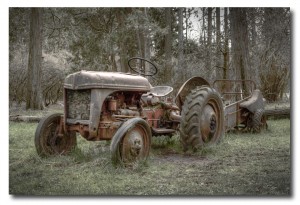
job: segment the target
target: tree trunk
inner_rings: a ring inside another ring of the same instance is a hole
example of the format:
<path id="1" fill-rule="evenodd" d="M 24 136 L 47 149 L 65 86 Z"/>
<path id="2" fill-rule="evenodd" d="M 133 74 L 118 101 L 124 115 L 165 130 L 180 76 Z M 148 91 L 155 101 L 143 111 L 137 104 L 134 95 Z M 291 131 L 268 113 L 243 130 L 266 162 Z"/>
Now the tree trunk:
<path id="1" fill-rule="evenodd" d="M 126 32 L 126 28 L 124 23 L 127 13 L 129 13 L 132 11 L 128 8 L 124 9 L 117 9 L 116 13 L 117 23 L 118 21 L 119 31 L 123 33 L 120 35 L 120 39 L 118 40 L 118 44 L 120 56 L 120 62 L 121 72 L 127 73 L 128 71 L 129 73 L 129 69 L 127 65 L 127 51 L 125 39 Z"/>
<path id="2" fill-rule="evenodd" d="M 139 24 L 138 27 L 136 31 L 137 41 L 138 47 L 138 51 L 139 57 L 143 57 L 142 46 L 140 35 L 140 33 Z"/>
<path id="3" fill-rule="evenodd" d="M 43 109 L 42 93 L 41 86 L 42 54 L 42 8 L 31 8 L 30 21 L 30 31 L 29 54 L 28 64 L 27 81 L 27 92 L 26 105 L 26 109 Z"/>
<path id="4" fill-rule="evenodd" d="M 221 71 L 220 73 L 221 67 L 221 51 L 220 53 L 221 47 L 221 34 L 220 15 L 220 8 L 217 7 L 216 10 L 216 45 L 217 43 L 216 48 L 216 77 L 217 79 L 221 78 Z"/>
<path id="5" fill-rule="evenodd" d="M 185 80 L 185 79 L 182 72 L 184 70 L 183 53 L 183 8 L 179 8 L 179 23 L 178 40 L 178 68 L 176 72 L 176 78 L 174 79 L 179 79 L 179 75 L 180 76 Z M 177 83 L 177 80 L 176 81 Z"/>
<path id="6" fill-rule="evenodd" d="M 118 71 L 117 68 L 117 64 L 115 58 L 115 54 L 111 51 L 110 57 L 112 66 L 112 70 L 113 72 L 117 72 Z"/>
<path id="7" fill-rule="evenodd" d="M 228 68 L 229 56 L 228 54 L 229 50 L 229 46 L 228 39 L 229 41 L 228 34 L 228 8 L 224 8 L 224 44 L 223 63 L 223 79 L 227 79 L 228 77 Z"/>
<path id="8" fill-rule="evenodd" d="M 249 70 L 249 61 L 248 40 L 248 25 L 246 17 L 246 9 L 240 8 L 230 8 L 231 24 L 231 32 L 232 30 L 231 36 L 231 40 L 233 51 L 233 61 L 234 69 L 236 69 L 236 78 L 239 78 L 243 80 L 247 79 L 247 75 L 246 71 Z M 246 87 L 245 83 L 242 84 L 242 89 L 246 96 L 248 93 L 248 91 Z"/>
<path id="9" fill-rule="evenodd" d="M 171 8 L 165 8 L 166 12 L 166 23 L 167 33 L 165 36 L 165 62 L 166 60 L 165 69 L 165 73 L 164 71 L 165 77 L 165 83 L 169 84 L 171 81 L 172 72 L 171 74 L 172 68 L 172 24 Z"/>
<path id="10" fill-rule="evenodd" d="M 200 40 L 200 44 L 202 42 L 203 45 L 206 45 L 206 31 L 205 33 L 206 29 L 205 14 L 205 8 L 202 8 L 202 21 L 203 19 L 202 24 L 203 38 L 204 39 Z"/>
<path id="11" fill-rule="evenodd" d="M 121 40 L 120 45 L 120 58 L 121 72 L 127 73 L 128 71 L 129 73 L 129 70 L 127 66 L 127 60 L 126 62 L 127 57 L 126 50 L 125 42 L 124 44 L 123 40 Z"/>
<path id="12" fill-rule="evenodd" d="M 256 12 L 255 8 L 254 8 L 250 10 L 251 14 L 250 16 L 251 22 L 251 43 L 252 47 L 256 46 L 257 33 L 256 30 L 256 14 L 255 10 Z"/>
<path id="13" fill-rule="evenodd" d="M 141 24 L 139 13 L 137 15 L 138 22 L 137 20 L 137 38 L 139 51 L 139 55 L 141 58 L 145 58 L 145 34 L 146 36 L 145 29 L 145 22 L 143 19 Z"/>
<path id="14" fill-rule="evenodd" d="M 207 32 L 208 32 L 207 37 L 207 44 L 206 51 L 207 55 L 206 60 L 206 69 L 209 71 L 211 71 L 211 50 L 212 34 L 212 9 L 210 6 L 208 9 L 208 16 L 207 27 L 208 25 Z M 212 79 L 216 78 L 215 77 L 215 73 L 212 74 Z"/>
<path id="15" fill-rule="evenodd" d="M 146 21 L 144 21 L 144 51 L 145 59 L 150 60 L 150 41 L 149 37 L 150 39 L 149 30 L 149 22 L 147 8 L 144 8 L 144 14 L 146 18 Z M 145 65 L 145 72 L 148 73 L 150 68 L 149 69 L 149 65 L 147 62 Z"/>
<path id="16" fill-rule="evenodd" d="M 189 16 L 188 12 L 189 14 L 188 8 L 185 8 L 185 21 L 186 27 L 185 28 L 186 32 L 185 30 L 186 34 L 185 39 L 187 43 L 188 41 L 188 22 Z"/>

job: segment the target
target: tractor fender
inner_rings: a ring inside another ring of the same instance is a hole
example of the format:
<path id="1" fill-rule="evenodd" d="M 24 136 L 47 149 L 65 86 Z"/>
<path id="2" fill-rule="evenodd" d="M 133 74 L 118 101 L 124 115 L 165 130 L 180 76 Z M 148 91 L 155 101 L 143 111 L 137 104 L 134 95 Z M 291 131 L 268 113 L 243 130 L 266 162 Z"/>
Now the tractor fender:
<path id="1" fill-rule="evenodd" d="M 240 102 L 240 107 L 248 109 L 249 111 L 253 113 L 257 110 L 259 109 L 263 109 L 264 111 L 264 101 L 263 96 L 260 90 L 256 89 L 257 90 L 254 90 L 250 98 L 245 101 L 241 103 Z"/>
<path id="2" fill-rule="evenodd" d="M 176 96 L 175 101 L 176 104 L 179 108 L 181 111 L 181 108 L 184 102 L 186 97 L 191 91 L 192 90 L 199 86 L 201 86 L 205 85 L 210 86 L 210 84 L 204 78 L 200 77 L 193 77 L 189 79 L 180 87 L 180 88 Z"/>

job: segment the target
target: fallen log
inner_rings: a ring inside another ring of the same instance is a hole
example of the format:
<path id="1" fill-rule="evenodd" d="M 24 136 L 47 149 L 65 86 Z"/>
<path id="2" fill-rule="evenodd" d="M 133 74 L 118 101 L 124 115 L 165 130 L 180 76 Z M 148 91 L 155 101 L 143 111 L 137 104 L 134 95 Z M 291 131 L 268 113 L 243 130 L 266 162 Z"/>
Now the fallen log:
<path id="1" fill-rule="evenodd" d="M 42 117 L 34 116 L 26 116 L 17 115 L 13 116 L 9 116 L 9 120 L 11 121 L 18 122 L 38 122 L 40 121 Z"/>
<path id="2" fill-rule="evenodd" d="M 289 118 L 290 116 L 290 108 L 276 108 L 274 109 L 266 109 L 264 115 L 265 113 L 265 116 L 269 118 L 269 117 L 278 118 Z"/>

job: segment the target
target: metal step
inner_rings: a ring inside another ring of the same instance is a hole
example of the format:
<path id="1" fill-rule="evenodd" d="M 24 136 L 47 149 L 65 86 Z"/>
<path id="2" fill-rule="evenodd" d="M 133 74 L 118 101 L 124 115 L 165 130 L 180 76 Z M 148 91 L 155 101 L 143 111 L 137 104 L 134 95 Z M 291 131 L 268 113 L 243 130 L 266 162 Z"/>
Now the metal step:
<path id="1" fill-rule="evenodd" d="M 172 129 L 160 128 L 153 128 L 152 126 L 152 131 L 156 134 L 171 134 L 175 132 L 177 130 Z"/>

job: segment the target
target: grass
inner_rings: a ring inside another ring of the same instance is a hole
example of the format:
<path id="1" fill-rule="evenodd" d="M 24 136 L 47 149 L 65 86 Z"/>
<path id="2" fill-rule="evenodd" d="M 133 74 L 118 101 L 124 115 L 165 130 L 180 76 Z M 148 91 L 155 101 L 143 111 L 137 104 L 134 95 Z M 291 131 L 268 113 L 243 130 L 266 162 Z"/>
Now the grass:
<path id="1" fill-rule="evenodd" d="M 290 133 L 290 120 L 286 119 L 268 121 L 269 129 L 259 134 L 248 134 L 228 133 L 219 144 L 204 148 L 195 153 L 182 153 L 178 136 L 168 137 L 154 137 L 149 160 L 144 164 L 131 168 L 114 168 L 110 161 L 109 142 L 89 142 L 78 136 L 78 147 L 69 156 L 58 156 L 47 158 L 38 157 L 34 145 L 34 134 L 37 123 L 18 123 L 10 122 L 9 129 L 9 193 L 15 195 L 141 195 L 165 195 L 178 196 L 194 195 L 201 196 L 205 195 L 220 196 L 291 196 Z"/>

